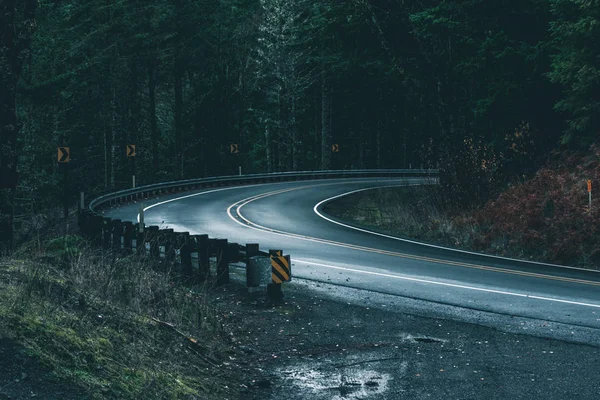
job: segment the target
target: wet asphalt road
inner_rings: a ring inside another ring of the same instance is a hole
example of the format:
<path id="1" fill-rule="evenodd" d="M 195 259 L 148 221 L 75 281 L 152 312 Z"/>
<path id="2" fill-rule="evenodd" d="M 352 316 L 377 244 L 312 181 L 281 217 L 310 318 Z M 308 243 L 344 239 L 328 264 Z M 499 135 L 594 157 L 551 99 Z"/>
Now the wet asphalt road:
<path id="1" fill-rule="evenodd" d="M 238 243 L 260 243 L 262 249 L 281 249 L 292 257 L 294 276 L 355 288 L 422 300 L 442 305 L 459 306 L 467 317 L 470 309 L 505 316 L 525 317 L 573 327 L 580 327 L 583 333 L 573 340 L 599 346 L 600 337 L 600 273 L 496 258 L 482 255 L 463 253 L 403 241 L 345 227 L 324 218 L 322 207 L 315 210 L 315 206 L 324 200 L 345 193 L 370 187 L 423 184 L 418 178 L 390 179 L 359 179 L 274 183 L 231 188 L 210 189 L 164 197 L 146 203 L 145 225 L 157 225 L 195 234 L 204 234 Z M 136 220 L 139 205 L 132 204 L 106 211 L 107 215 L 125 220 Z"/>

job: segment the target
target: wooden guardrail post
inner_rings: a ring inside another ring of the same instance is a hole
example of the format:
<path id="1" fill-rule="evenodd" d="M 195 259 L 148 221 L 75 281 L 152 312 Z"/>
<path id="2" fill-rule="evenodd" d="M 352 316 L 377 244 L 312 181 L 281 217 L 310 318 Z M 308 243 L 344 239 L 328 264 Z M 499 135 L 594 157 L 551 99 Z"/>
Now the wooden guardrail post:
<path id="1" fill-rule="evenodd" d="M 215 250 L 217 258 L 217 285 L 221 285 L 229 283 L 229 264 L 228 243 L 227 239 L 217 239 L 215 245 Z"/>
<path id="2" fill-rule="evenodd" d="M 123 224 L 123 249 L 124 249 L 128 252 L 132 252 L 133 234 L 133 229 L 134 227 L 132 222 L 130 221 L 124 221 Z"/>
<path id="3" fill-rule="evenodd" d="M 158 234 L 159 232 L 159 226 L 150 226 L 146 228 L 147 232 L 145 241 L 150 243 L 149 253 L 150 257 L 154 258 L 156 260 L 160 260 L 160 251 Z"/>
<path id="4" fill-rule="evenodd" d="M 181 264 L 181 273 L 183 277 L 187 280 L 191 280 L 193 278 L 192 259 L 191 254 L 192 246 L 192 242 L 188 232 L 187 232 L 177 234 L 177 247 L 179 250 L 179 256 Z"/>
<path id="5" fill-rule="evenodd" d="M 250 258 L 256 256 L 260 255 L 259 244 L 253 243 L 251 244 L 246 244 L 246 257 L 244 261 L 246 261 L 245 262 L 247 266 L 250 259 Z"/>
<path id="6" fill-rule="evenodd" d="M 175 235 L 173 229 L 162 229 L 159 234 L 160 240 L 161 252 L 164 252 L 163 265 L 163 269 L 165 272 L 169 270 L 171 265 L 175 260 Z"/>
<path id="7" fill-rule="evenodd" d="M 253 265 L 251 265 L 251 258 L 255 257 L 260 255 L 259 244 L 254 243 L 250 244 L 246 244 L 246 253 L 244 261 L 246 265 L 246 285 L 249 289 L 249 291 L 253 291 L 255 286 L 260 286 L 260 281 L 261 275 L 259 269 Z"/>
<path id="8" fill-rule="evenodd" d="M 78 226 L 81 233 L 84 238 L 88 238 L 89 237 L 88 232 L 88 223 L 87 219 L 88 215 L 87 210 L 81 208 L 78 214 Z"/>
<path id="9" fill-rule="evenodd" d="M 102 241 L 103 225 L 104 221 L 102 216 L 96 215 L 92 215 L 90 219 L 90 233 L 93 245 L 97 247 L 102 246 Z"/>
<path id="10" fill-rule="evenodd" d="M 112 225 L 112 220 L 109 218 L 104 217 L 106 218 L 103 218 L 102 231 L 102 249 L 107 250 L 111 248 L 113 226 Z"/>
<path id="11" fill-rule="evenodd" d="M 236 263 L 242 261 L 242 258 L 240 252 L 240 245 L 237 243 L 228 243 L 228 258 L 230 263 Z"/>
<path id="12" fill-rule="evenodd" d="M 135 247 L 135 254 L 140 255 L 146 255 L 146 249 L 145 244 L 147 231 L 146 233 L 145 227 L 143 223 L 138 223 L 133 225 L 132 247 L 132 251 Z M 133 239 L 135 239 L 135 246 L 133 246 Z"/>
<path id="13" fill-rule="evenodd" d="M 120 250 L 122 247 L 122 234 L 123 228 L 122 221 L 119 219 L 114 219 L 116 220 L 112 220 L 112 248 L 116 250 Z"/>
<path id="14" fill-rule="evenodd" d="M 205 234 L 201 235 L 196 235 L 197 246 L 198 252 L 198 279 L 202 282 L 207 280 L 210 276 L 210 260 L 209 243 L 209 239 L 208 235 Z"/>

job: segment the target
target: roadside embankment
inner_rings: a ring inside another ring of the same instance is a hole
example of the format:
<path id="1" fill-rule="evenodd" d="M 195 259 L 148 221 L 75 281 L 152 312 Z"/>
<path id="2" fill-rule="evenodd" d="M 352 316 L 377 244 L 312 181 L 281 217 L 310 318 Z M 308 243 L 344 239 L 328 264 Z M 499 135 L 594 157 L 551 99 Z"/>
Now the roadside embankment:
<path id="1" fill-rule="evenodd" d="M 236 399 L 246 380 L 245 370 L 240 365 L 224 363 L 231 355 L 231 342 L 210 299 L 212 289 L 208 287 L 186 287 L 142 258 L 95 251 L 77 236 L 66 236 L 47 241 L 40 246 L 31 243 L 9 258 L 3 258 L 0 263 L 0 399 L 20 399 L 36 397 L 46 399 Z"/>
<path id="2" fill-rule="evenodd" d="M 588 201 L 587 180 L 591 181 L 593 191 L 600 192 L 600 149 L 594 147 L 590 153 L 567 156 L 557 165 L 539 170 L 530 180 L 510 186 L 496 198 L 479 209 L 464 211 L 451 211 L 443 202 L 439 187 L 406 187 L 378 189 L 361 192 L 339 198 L 325 205 L 324 212 L 336 218 L 361 227 L 401 237 L 468 250 L 509 257 L 595 269 L 600 269 L 600 214 L 599 199 L 592 198 L 591 210 Z"/>
<path id="3" fill-rule="evenodd" d="M 0 263 L 0 399 L 217 399 L 384 399 L 407 398 L 598 398 L 600 390 L 593 377 L 598 351 L 594 329 L 474 311 L 300 279 L 284 285 L 284 301 L 278 305 L 267 302 L 264 293 L 249 294 L 244 285 L 244 270 L 232 274 L 232 283 L 222 286 L 191 287 L 178 282 L 139 258 L 93 252 L 78 237 L 68 236 L 46 242 L 42 248 L 29 247 Z"/>

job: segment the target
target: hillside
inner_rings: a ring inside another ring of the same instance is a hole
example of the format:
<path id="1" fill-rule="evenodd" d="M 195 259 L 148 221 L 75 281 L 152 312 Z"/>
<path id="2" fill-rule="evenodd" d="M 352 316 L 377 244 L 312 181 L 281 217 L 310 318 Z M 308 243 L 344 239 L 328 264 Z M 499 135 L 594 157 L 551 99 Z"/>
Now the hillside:
<path id="1" fill-rule="evenodd" d="M 540 170 L 531 179 L 511 185 L 496 198 L 478 209 L 461 213 L 451 212 L 444 204 L 438 188 L 394 188 L 360 193 L 342 198 L 328 205 L 325 210 L 336 217 L 366 227 L 409 238 L 492 254 L 595 269 L 600 268 L 600 199 L 593 198 L 591 213 L 588 204 L 587 180 L 591 180 L 593 189 L 596 193 L 600 192 L 600 147 L 592 146 L 588 152 L 572 152 L 561 155 Z"/>

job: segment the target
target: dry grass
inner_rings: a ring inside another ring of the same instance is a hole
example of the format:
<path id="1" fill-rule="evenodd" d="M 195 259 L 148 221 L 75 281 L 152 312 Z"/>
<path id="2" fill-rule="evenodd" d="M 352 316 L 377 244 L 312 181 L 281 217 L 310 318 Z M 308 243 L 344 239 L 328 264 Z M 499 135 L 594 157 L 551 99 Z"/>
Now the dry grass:
<path id="1" fill-rule="evenodd" d="M 235 391 L 232 368 L 224 368 L 220 361 L 231 346 L 224 332 L 216 310 L 209 305 L 210 286 L 186 286 L 162 272 L 158 272 L 150 261 L 143 258 L 100 253 L 90 248 L 76 236 L 68 236 L 46 242 L 42 248 L 33 243 L 9 259 L 3 259 L 0 268 L 0 336 L 18 342 L 26 348 L 29 356 L 35 358 L 56 380 L 68 382 L 75 389 L 90 393 L 90 398 L 152 398 L 219 399 L 233 396 Z"/>
<path id="2" fill-rule="evenodd" d="M 439 244 L 463 247 L 469 243 L 471 235 L 466 229 L 457 229 L 457 219 L 462 218 L 451 212 L 447 207 L 438 187 L 420 186 L 387 188 L 367 191 L 344 197 L 329 204 L 324 208 L 326 212 L 336 217 L 370 229 L 374 229 L 381 232 L 408 238 L 413 238 Z M 471 225 L 470 230 L 476 231 L 477 227 Z"/>

